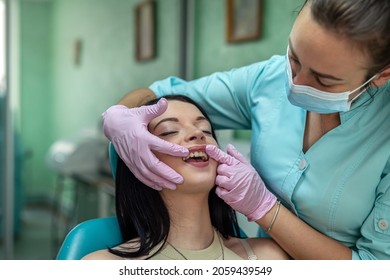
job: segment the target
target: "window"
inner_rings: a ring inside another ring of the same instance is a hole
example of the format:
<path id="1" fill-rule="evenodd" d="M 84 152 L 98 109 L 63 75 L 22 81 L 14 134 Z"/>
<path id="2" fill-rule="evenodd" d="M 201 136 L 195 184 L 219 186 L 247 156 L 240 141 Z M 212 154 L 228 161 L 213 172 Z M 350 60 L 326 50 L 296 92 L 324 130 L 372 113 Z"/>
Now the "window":
<path id="1" fill-rule="evenodd" d="M 5 62 L 5 5 L 4 0 L 0 0 L 0 96 L 1 98 L 4 93 L 5 89 L 5 71 L 6 67 Z"/>

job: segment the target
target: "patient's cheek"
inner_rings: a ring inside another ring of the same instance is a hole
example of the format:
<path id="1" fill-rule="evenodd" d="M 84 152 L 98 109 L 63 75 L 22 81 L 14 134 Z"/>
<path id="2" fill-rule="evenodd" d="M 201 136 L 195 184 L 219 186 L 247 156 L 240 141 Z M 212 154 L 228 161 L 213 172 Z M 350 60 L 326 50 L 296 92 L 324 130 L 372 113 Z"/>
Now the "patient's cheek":
<path id="1" fill-rule="evenodd" d="M 152 152 L 156 157 L 158 159 L 161 161 L 164 161 L 164 157 L 162 153 L 152 150 Z"/>
<path id="2" fill-rule="evenodd" d="M 174 169 L 177 168 L 177 162 L 182 159 L 180 158 L 165 154 L 160 152 L 154 151 L 152 151 L 159 160 L 164 163 L 170 167 Z"/>

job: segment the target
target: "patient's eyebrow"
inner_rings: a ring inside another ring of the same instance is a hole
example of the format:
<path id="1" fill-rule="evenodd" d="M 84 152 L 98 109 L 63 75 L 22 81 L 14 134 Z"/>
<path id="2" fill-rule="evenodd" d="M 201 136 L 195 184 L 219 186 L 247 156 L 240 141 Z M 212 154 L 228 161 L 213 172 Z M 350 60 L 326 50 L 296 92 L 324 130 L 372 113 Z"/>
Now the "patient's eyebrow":
<path id="1" fill-rule="evenodd" d="M 156 124 L 152 130 L 154 131 L 157 127 L 158 126 L 162 123 L 170 121 L 173 122 L 178 122 L 180 121 L 176 118 L 172 117 L 168 118 L 166 118 L 161 120 Z"/>

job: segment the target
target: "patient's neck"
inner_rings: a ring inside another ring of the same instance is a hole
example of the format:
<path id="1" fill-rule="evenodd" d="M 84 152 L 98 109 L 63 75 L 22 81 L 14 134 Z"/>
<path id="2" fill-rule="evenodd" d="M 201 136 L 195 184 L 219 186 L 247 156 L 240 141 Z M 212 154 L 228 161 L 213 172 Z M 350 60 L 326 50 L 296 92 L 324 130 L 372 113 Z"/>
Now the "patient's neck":
<path id="1" fill-rule="evenodd" d="M 164 200 L 165 200 L 169 213 L 171 221 L 170 231 L 168 237 L 168 242 L 178 248 L 189 249 L 203 249 L 208 247 L 213 241 L 213 229 L 210 218 L 208 202 L 208 193 L 204 194 L 181 194 L 172 192 L 173 195 L 166 196 Z"/>

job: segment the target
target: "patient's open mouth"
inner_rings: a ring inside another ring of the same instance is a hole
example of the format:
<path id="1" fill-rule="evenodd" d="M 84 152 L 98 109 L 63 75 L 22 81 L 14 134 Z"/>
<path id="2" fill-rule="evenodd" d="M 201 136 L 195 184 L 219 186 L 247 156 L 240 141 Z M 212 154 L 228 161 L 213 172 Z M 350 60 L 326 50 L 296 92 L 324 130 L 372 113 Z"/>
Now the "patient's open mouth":
<path id="1" fill-rule="evenodd" d="M 205 151 L 192 151 L 194 152 L 190 152 L 188 156 L 182 158 L 184 162 L 185 161 L 204 161 L 208 161 L 209 157 Z"/>

